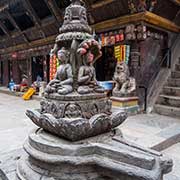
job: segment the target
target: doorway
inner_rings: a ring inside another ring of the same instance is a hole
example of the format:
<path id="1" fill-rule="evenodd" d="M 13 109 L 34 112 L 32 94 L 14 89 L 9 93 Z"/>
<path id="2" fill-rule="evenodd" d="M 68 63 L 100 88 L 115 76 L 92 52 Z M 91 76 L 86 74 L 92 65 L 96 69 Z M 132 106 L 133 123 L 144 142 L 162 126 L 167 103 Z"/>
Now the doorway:
<path id="1" fill-rule="evenodd" d="M 43 79 L 41 80 L 44 80 L 44 76 L 43 65 L 43 56 L 38 56 L 36 57 L 32 57 L 32 82 L 36 81 L 38 75 L 39 76 Z"/>
<path id="2" fill-rule="evenodd" d="M 4 74 L 3 69 L 3 61 L 0 61 L 0 85 L 3 85 L 3 72 Z"/>

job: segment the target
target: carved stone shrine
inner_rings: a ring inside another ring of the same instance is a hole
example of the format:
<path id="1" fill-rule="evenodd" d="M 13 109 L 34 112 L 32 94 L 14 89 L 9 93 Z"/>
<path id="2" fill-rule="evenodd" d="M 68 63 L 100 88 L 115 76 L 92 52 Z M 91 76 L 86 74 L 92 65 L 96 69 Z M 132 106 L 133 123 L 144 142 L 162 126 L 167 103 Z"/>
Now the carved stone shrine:
<path id="1" fill-rule="evenodd" d="M 106 96 L 102 87 L 98 86 L 95 71 L 93 64 L 101 55 L 101 48 L 98 42 L 92 38 L 91 29 L 88 24 L 86 14 L 86 10 L 82 1 L 78 0 L 72 0 L 71 5 L 66 8 L 64 22 L 60 30 L 60 34 L 56 39 L 55 45 L 51 52 L 51 55 L 56 54 L 60 62 L 60 65 L 54 78 L 47 86 L 45 91 L 45 95 L 40 104 L 40 109 L 36 110 L 27 110 L 26 115 L 40 128 L 32 132 L 25 143 L 24 148 L 27 154 L 19 160 L 17 168 L 17 179 L 22 180 L 163 180 L 163 175 L 171 171 L 172 165 L 172 161 L 165 157 L 160 153 L 134 145 L 124 139 L 121 132 L 117 127 L 124 122 L 127 117 L 125 112 L 119 111 L 112 113 L 111 109 L 112 103 Z"/>

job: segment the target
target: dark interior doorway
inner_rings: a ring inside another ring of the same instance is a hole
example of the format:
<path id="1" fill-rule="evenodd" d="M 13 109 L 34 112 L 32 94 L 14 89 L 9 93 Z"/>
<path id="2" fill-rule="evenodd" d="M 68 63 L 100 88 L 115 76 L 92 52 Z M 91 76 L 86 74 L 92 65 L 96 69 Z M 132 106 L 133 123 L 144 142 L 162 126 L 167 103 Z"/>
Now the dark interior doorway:
<path id="1" fill-rule="evenodd" d="M 12 77 L 13 79 L 12 66 L 12 61 L 10 60 L 8 60 L 8 79 L 10 83 L 11 79 Z"/>
<path id="2" fill-rule="evenodd" d="M 32 57 L 32 82 L 36 81 L 38 74 L 42 79 L 43 81 L 44 79 L 43 64 L 43 56 L 39 56 L 35 57 Z"/>
<path id="3" fill-rule="evenodd" d="M 102 50 L 102 54 L 103 54 L 101 58 L 102 59 L 97 60 L 97 62 L 95 64 L 96 74 L 98 82 L 99 81 L 107 81 L 112 80 L 114 73 L 117 61 L 115 57 L 114 56 L 114 46 L 111 46 L 107 47 L 103 47 Z"/>
<path id="4" fill-rule="evenodd" d="M 3 69 L 3 61 L 0 61 L 0 85 L 3 85 L 3 72 L 4 74 Z"/>

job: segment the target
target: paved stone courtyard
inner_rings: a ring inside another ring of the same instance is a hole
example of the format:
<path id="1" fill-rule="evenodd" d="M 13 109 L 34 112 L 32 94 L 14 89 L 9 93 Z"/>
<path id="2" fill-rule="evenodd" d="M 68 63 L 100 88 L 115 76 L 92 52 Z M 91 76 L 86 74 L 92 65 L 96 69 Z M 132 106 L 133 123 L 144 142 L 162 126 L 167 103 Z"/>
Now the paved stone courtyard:
<path id="1" fill-rule="evenodd" d="M 24 153 L 22 149 L 24 141 L 31 130 L 37 127 L 26 117 L 25 113 L 26 109 L 35 109 L 39 107 L 39 101 L 35 100 L 25 101 L 20 97 L 11 96 L 6 94 L 0 93 L 0 170 L 0 179 L 6 180 L 4 176 L 4 179 L 1 171 L 5 172 L 9 180 L 14 180 L 14 176 L 17 159 Z M 180 167 L 180 156 L 179 152 L 180 148 L 180 120 L 164 116 L 160 116 L 155 114 L 150 114 L 148 115 L 142 115 L 132 116 L 128 118 L 124 124 L 120 127 L 123 133 L 125 138 L 140 145 L 155 149 L 163 152 L 169 156 L 173 159 L 175 164 L 173 172 L 165 177 L 165 180 L 180 180 L 180 175 L 179 171 Z"/>

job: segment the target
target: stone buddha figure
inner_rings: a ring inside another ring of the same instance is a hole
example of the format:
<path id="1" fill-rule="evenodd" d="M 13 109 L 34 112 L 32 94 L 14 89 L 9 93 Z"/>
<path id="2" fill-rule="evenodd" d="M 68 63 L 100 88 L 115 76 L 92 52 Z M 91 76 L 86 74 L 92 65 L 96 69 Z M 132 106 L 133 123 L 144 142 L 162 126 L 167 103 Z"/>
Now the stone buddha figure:
<path id="1" fill-rule="evenodd" d="M 61 95 L 65 95 L 71 93 L 73 90 L 73 79 L 72 68 L 70 64 L 69 63 L 70 54 L 69 51 L 63 48 L 62 49 L 58 51 L 57 55 L 58 57 L 59 62 L 60 60 L 60 65 L 57 70 L 56 74 L 53 80 L 51 80 L 47 86 L 46 91 L 48 94 L 57 92 L 57 93 Z"/>
<path id="2" fill-rule="evenodd" d="M 94 54 L 90 51 L 92 50 L 89 50 L 82 56 L 83 60 L 83 65 L 80 67 L 78 75 L 78 82 L 79 86 L 78 91 L 79 94 L 86 94 L 94 92 L 103 92 L 103 90 L 100 86 L 99 88 L 96 78 L 96 74 L 95 69 L 93 66 L 94 58 Z"/>

